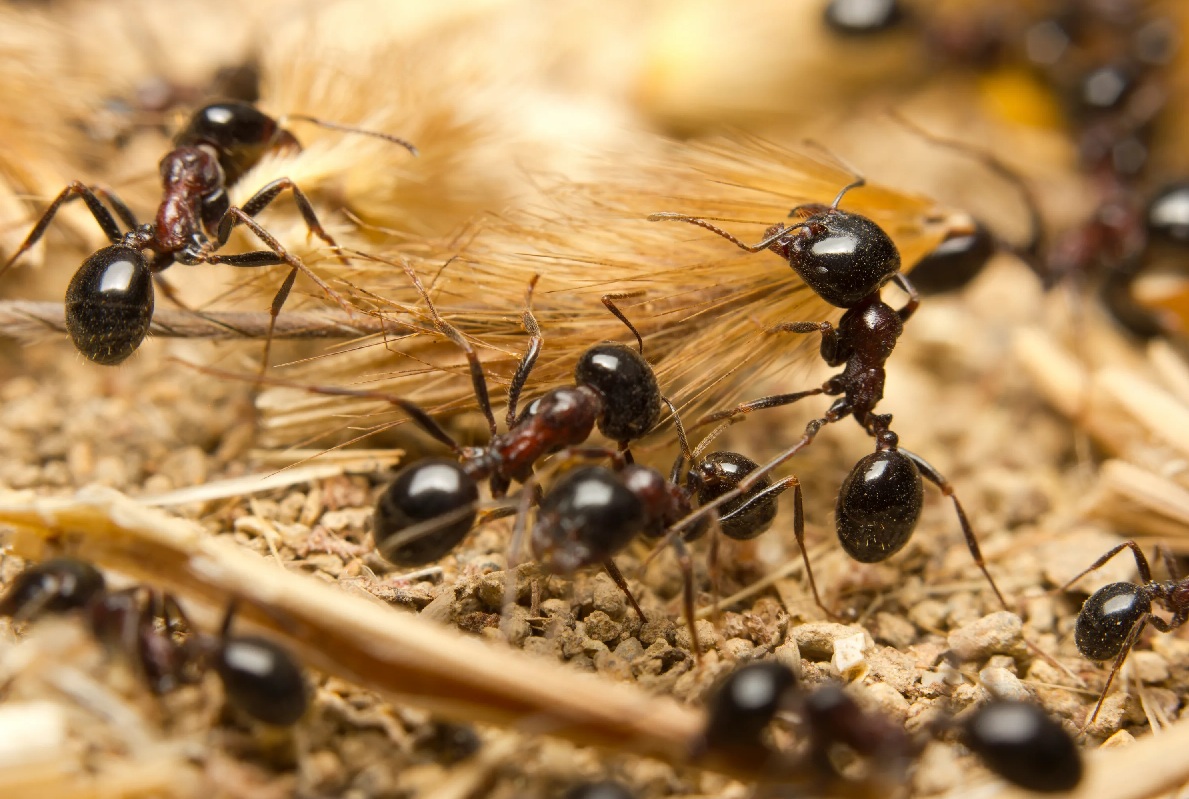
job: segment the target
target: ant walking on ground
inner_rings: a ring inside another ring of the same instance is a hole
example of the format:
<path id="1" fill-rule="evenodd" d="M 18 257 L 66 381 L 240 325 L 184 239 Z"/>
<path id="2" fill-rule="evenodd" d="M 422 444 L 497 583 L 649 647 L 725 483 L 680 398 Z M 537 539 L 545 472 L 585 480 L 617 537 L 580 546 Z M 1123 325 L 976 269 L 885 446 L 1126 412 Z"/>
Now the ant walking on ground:
<path id="1" fill-rule="evenodd" d="M 1086 723 L 1093 723 L 1101 709 L 1114 678 L 1148 622 L 1162 632 L 1169 632 L 1182 626 L 1189 618 L 1189 579 L 1182 579 L 1170 552 L 1161 546 L 1157 548 L 1171 579 L 1161 582 L 1153 580 L 1149 563 L 1134 540 L 1117 545 L 1057 590 L 1063 592 L 1087 574 L 1100 568 L 1125 549 L 1130 549 L 1135 559 L 1141 583 L 1117 582 L 1101 587 L 1086 600 L 1077 617 L 1075 627 L 1075 643 L 1080 653 L 1089 660 L 1106 661 L 1114 658 L 1114 662 L 1095 708 Z M 1173 614 L 1167 621 L 1152 613 L 1153 604 Z"/>
<path id="2" fill-rule="evenodd" d="M 883 561 L 901 549 L 910 539 L 923 505 L 922 475 L 951 499 L 971 555 L 1004 608 L 1011 610 L 987 568 L 972 527 L 950 483 L 923 458 L 898 446 L 899 438 L 891 429 L 892 415 L 874 413 L 883 396 L 886 363 L 905 324 L 919 306 L 918 294 L 900 269 L 900 253 L 886 232 L 873 220 L 838 208 L 847 191 L 866 185 L 861 177 L 843 188 L 830 205 L 808 204 L 795 207 L 788 216 L 801 219 L 794 225 L 777 224 L 767 229 L 761 241 L 751 246 L 706 220 L 677 213 L 659 213 L 648 217 L 652 221 L 679 221 L 705 228 L 752 254 L 767 249 L 784 258 L 810 288 L 829 304 L 846 309 L 836 328 L 831 322 L 799 322 L 780 324 L 771 332 L 821 333 L 820 353 L 826 364 L 844 369 L 818 388 L 760 398 L 705 417 L 699 424 L 733 418 L 761 409 L 787 405 L 817 394 L 838 397 L 822 417 L 810 421 L 799 441 L 742 480 L 735 489 L 704 505 L 676 526 L 685 528 L 718 506 L 751 490 L 759 480 L 809 445 L 822 427 L 851 416 L 876 440 L 876 451 L 860 460 L 844 481 L 836 502 L 836 530 L 844 549 L 853 559 L 867 563 Z M 881 299 L 880 289 L 891 280 L 909 296 L 904 306 L 895 310 Z M 817 604 L 830 615 L 835 615 L 815 597 Z M 804 555 L 804 541 L 797 539 Z"/>
<path id="3" fill-rule="evenodd" d="M 108 589 L 103 574 L 91 564 L 74 558 L 58 557 L 31 566 L 19 574 L 0 601 L 0 615 L 18 621 L 31 621 L 42 615 L 81 612 L 98 641 L 130 657 L 154 693 L 161 695 L 199 681 L 205 667 L 213 667 L 223 684 L 227 702 L 259 722 L 275 726 L 291 726 L 305 714 L 310 696 L 302 668 L 286 649 L 267 638 L 230 634 L 236 603 L 230 603 L 216 637 L 197 633 L 173 595 L 142 586 L 113 591 Z"/>
<path id="4" fill-rule="evenodd" d="M 42 238 L 62 204 L 81 198 L 111 243 L 88 257 L 71 280 L 64 300 L 67 328 L 78 351 L 100 365 L 117 365 L 136 351 L 149 330 L 154 308 L 153 278 L 176 262 L 187 265 L 207 263 L 252 268 L 284 264 L 291 268 L 272 301 L 262 369 L 267 366 L 273 327 L 299 272 L 311 278 L 325 294 L 351 313 L 349 304 L 253 218 L 286 190 L 290 190 L 309 231 L 335 250 L 344 264 L 349 263 L 334 240 L 321 225 L 307 196 L 290 178 L 275 179 L 238 207 L 231 205 L 227 190 L 268 153 L 281 148 L 301 148 L 296 138 L 276 121 L 247 103 L 231 102 L 208 105 L 195 113 L 159 165 L 164 194 L 154 221 L 141 224 L 120 197 L 105 188 L 72 181 L 50 204 L 21 245 L 0 269 L 0 276 Z M 268 249 L 230 255 L 219 253 L 238 224 L 247 227 Z M 289 118 L 309 122 L 328 128 L 383 138 L 417 153 L 415 146 L 397 137 L 325 122 L 311 117 L 294 115 Z M 121 233 L 116 217 L 129 229 Z"/>

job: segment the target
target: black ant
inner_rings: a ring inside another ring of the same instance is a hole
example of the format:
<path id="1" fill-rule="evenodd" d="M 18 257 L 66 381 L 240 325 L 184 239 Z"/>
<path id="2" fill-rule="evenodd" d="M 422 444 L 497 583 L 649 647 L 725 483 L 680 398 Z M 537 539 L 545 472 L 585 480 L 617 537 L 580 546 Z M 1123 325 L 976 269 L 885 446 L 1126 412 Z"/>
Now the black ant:
<path id="1" fill-rule="evenodd" d="M 1159 549 L 1171 579 L 1163 582 L 1154 581 L 1148 561 L 1135 541 L 1127 541 L 1113 548 L 1059 589 L 1065 591 L 1087 574 L 1098 569 L 1125 549 L 1130 549 L 1135 557 L 1141 583 L 1117 582 L 1101 587 L 1086 600 L 1078 614 L 1075 626 L 1075 643 L 1080 653 L 1088 659 L 1096 661 L 1115 660 L 1097 704 L 1087 723 L 1092 723 L 1101 709 L 1114 678 L 1148 622 L 1162 632 L 1169 632 L 1183 625 L 1189 618 L 1189 579 L 1181 579 L 1171 554 L 1163 548 Z M 1162 607 L 1172 614 L 1168 622 L 1152 613 L 1153 604 Z"/>
<path id="2" fill-rule="evenodd" d="M 1081 755 L 1072 736 L 1040 707 L 1030 702 L 995 699 L 982 706 L 964 720 L 961 726 L 961 738 L 964 744 L 979 757 L 987 768 L 1013 784 L 1031 791 L 1049 793 L 1070 791 L 1080 783 L 1084 769 Z"/>
<path id="3" fill-rule="evenodd" d="M 701 537 L 711 525 L 706 517 L 680 535 L 668 534 L 674 524 L 690 514 L 694 500 L 710 502 L 736 487 L 756 464 L 735 452 L 715 452 L 699 460 L 700 453 L 715 436 L 711 435 L 691 453 L 677 410 L 670 404 L 681 448 L 668 479 L 656 469 L 626 462 L 621 454 L 607 450 L 592 453 L 609 456 L 614 467 L 588 466 L 567 471 L 539 500 L 537 517 L 529 539 L 533 555 L 549 572 L 568 574 L 587 566 L 601 564 L 623 592 L 642 620 L 646 618 L 612 558 L 638 536 L 664 539 L 652 554 L 656 555 L 667 542 L 675 548 L 683 577 L 683 596 L 695 659 L 701 658 L 694 616 L 694 586 L 692 562 L 685 543 Z M 762 478 L 747 493 L 720 507 L 716 522 L 723 533 L 736 540 L 752 539 L 768 529 L 777 514 L 777 497 L 791 486 L 795 488 L 795 525 L 800 538 L 803 525 L 801 490 L 796 477 L 788 477 L 774 483 Z M 520 551 L 527 507 L 522 507 L 510 550 L 514 556 Z M 525 503 L 532 496 L 526 493 L 522 498 Z"/>
<path id="4" fill-rule="evenodd" d="M 985 565 L 975 534 L 950 483 L 922 457 L 898 447 L 898 437 L 890 428 L 892 416 L 873 412 L 884 394 L 885 365 L 904 326 L 920 304 L 918 294 L 901 270 L 900 254 L 889 236 L 872 219 L 837 208 L 847 192 L 866 183 L 860 178 L 843 188 L 830 205 L 810 204 L 795 207 L 789 214 L 802 220 L 791 226 L 777 224 L 767 229 L 761 241 L 751 246 L 705 220 L 674 213 L 653 214 L 652 221 L 680 221 L 704 227 L 752 254 L 768 248 L 783 258 L 822 299 L 846 310 L 836 328 L 831 322 L 801 322 L 780 324 L 771 332 L 821 333 L 820 356 L 831 366 L 843 366 L 844 370 L 815 389 L 760 398 L 705 417 L 699 424 L 731 418 L 757 410 L 790 404 L 813 395 L 839 396 L 822 417 L 809 421 L 801 440 L 742 480 L 737 487 L 698 509 L 675 527 L 684 528 L 713 509 L 750 491 L 763 477 L 810 444 L 821 428 L 851 415 L 876 441 L 876 451 L 860 460 L 843 483 L 836 504 L 836 528 L 841 545 L 851 557 L 863 563 L 881 562 L 906 545 L 917 523 L 923 505 L 922 475 L 951 499 L 972 556 L 1004 608 L 1009 608 Z M 908 301 L 898 311 L 882 301 L 879 290 L 890 280 L 908 294 Z M 832 615 L 815 595 L 818 605 Z"/>
<path id="5" fill-rule="evenodd" d="M 337 251 L 343 263 L 348 263 L 334 239 L 323 229 L 307 196 L 288 178 L 279 178 L 259 190 L 239 208 L 231 205 L 227 189 L 271 150 L 301 147 L 295 137 L 275 120 L 245 102 L 214 103 L 196 111 L 159 164 L 164 193 L 154 221 L 140 224 L 128 206 L 108 189 L 72 182 L 53 200 L 18 249 L 0 269 L 0 276 L 43 236 L 62 204 L 81 197 L 111 243 L 86 259 L 69 284 L 65 300 L 66 325 L 76 348 L 88 359 L 103 365 L 118 365 L 134 353 L 148 332 L 154 309 L 153 277 L 176 262 L 188 265 L 207 263 L 249 268 L 286 264 L 291 270 L 273 299 L 264 362 L 267 366 L 272 327 L 300 271 L 350 313 L 350 305 L 253 219 L 285 190 L 290 190 L 309 231 Z M 219 254 L 235 227 L 242 223 L 269 249 L 234 255 Z M 350 128 L 304 116 L 291 117 L 325 127 L 376 136 L 416 151 L 410 143 L 393 136 Z M 121 234 L 115 216 L 130 229 Z"/>
<path id="6" fill-rule="evenodd" d="M 231 635 L 234 603 L 227 610 L 217 636 L 195 635 L 186 615 L 172 595 L 141 586 L 115 591 L 108 590 L 102 573 L 90 564 L 67 556 L 32 565 L 18 575 L 0 602 L 0 615 L 19 621 L 30 621 L 42 615 L 82 612 L 97 639 L 132 656 L 152 692 L 161 695 L 199 680 L 204 666 L 212 666 L 222 681 L 228 703 L 258 721 L 275 726 L 290 726 L 303 716 L 308 706 L 309 690 L 301 667 L 288 651 L 266 637 Z M 177 635 L 187 632 L 191 634 L 179 641 Z"/>

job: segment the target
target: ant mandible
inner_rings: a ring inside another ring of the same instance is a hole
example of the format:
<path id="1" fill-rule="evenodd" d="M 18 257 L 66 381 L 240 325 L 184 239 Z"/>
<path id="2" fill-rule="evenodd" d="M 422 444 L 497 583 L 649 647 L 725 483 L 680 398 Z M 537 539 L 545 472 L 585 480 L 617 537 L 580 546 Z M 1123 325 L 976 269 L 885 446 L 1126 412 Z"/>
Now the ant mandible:
<path id="1" fill-rule="evenodd" d="M 1130 549 L 1135 557 L 1141 583 L 1117 582 L 1101 587 L 1086 600 L 1077 617 L 1075 627 L 1075 643 L 1080 653 L 1089 660 L 1104 661 L 1114 658 L 1114 663 L 1095 708 L 1086 724 L 1092 723 L 1100 711 L 1114 678 L 1148 622 L 1162 632 L 1169 632 L 1183 625 L 1189 618 L 1189 579 L 1181 579 L 1171 554 L 1162 547 L 1158 548 L 1171 579 L 1163 582 L 1153 580 L 1149 563 L 1136 542 L 1131 540 L 1114 547 L 1057 591 L 1065 591 L 1087 574 L 1100 568 L 1125 549 Z M 1173 613 L 1168 622 L 1152 613 L 1153 603 Z"/>
<path id="2" fill-rule="evenodd" d="M 753 254 L 768 248 L 785 260 L 811 289 L 827 303 L 846 309 L 836 328 L 831 322 L 800 322 L 779 324 L 771 332 L 821 333 L 820 355 L 827 364 L 844 368 L 818 388 L 760 398 L 705 417 L 699 424 L 733 418 L 756 410 L 787 405 L 816 394 L 838 397 L 822 417 L 809 421 L 800 440 L 768 463 L 750 473 L 735 489 L 706 504 L 675 526 L 682 529 L 718 506 L 748 492 L 759 480 L 810 444 L 822 427 L 851 416 L 876 440 L 876 451 L 858 461 L 844 482 L 836 503 L 836 529 L 843 548 L 854 559 L 864 563 L 881 562 L 899 551 L 910 539 L 923 505 L 922 476 L 937 486 L 952 501 L 970 553 L 1003 607 L 1011 610 L 986 567 L 974 531 L 950 483 L 922 457 L 900 448 L 898 436 L 890 429 L 892 414 L 876 414 L 875 409 L 883 396 L 886 363 L 906 323 L 919 306 L 919 296 L 902 271 L 899 252 L 887 233 L 870 218 L 838 209 L 847 192 L 866 184 L 860 177 L 843 188 L 830 205 L 808 204 L 795 207 L 788 216 L 802 219 L 792 226 L 779 223 L 768 228 L 760 242 L 751 246 L 703 219 L 675 213 L 651 214 L 650 221 L 682 221 L 711 231 Z M 904 306 L 896 310 L 883 301 L 879 291 L 891 280 L 909 296 Z M 816 596 L 817 605 L 833 616 Z"/>
<path id="3" fill-rule="evenodd" d="M 290 178 L 280 178 L 261 188 L 240 207 L 232 206 L 227 190 L 268 152 L 283 148 L 301 148 L 296 138 L 276 121 L 245 102 L 227 102 L 208 105 L 195 113 L 160 163 L 163 197 L 153 222 L 139 223 L 129 207 L 108 189 L 72 181 L 50 204 L 21 245 L 0 269 L 1 276 L 42 237 L 62 205 L 80 197 L 111 243 L 88 257 L 73 277 L 65 295 L 66 328 L 80 354 L 100 365 L 118 365 L 134 353 L 148 333 L 154 310 L 153 277 L 176 262 L 188 265 L 207 263 L 252 268 L 284 264 L 291 268 L 272 301 L 263 365 L 267 365 L 273 327 L 299 272 L 308 276 L 329 297 L 351 312 L 345 300 L 253 219 L 285 190 L 290 190 L 309 231 L 338 252 L 341 262 L 348 263 L 334 239 L 322 227 L 307 196 Z M 218 254 L 236 226 L 243 224 L 269 249 L 233 255 Z M 374 136 L 404 146 L 416 155 L 414 145 L 388 134 L 360 130 L 296 114 L 290 118 L 314 123 L 328 128 Z M 116 216 L 129 228 L 121 234 Z"/>
<path id="4" fill-rule="evenodd" d="M 302 667 L 287 650 L 266 637 L 231 635 L 235 604 L 229 605 L 217 636 L 197 635 L 174 596 L 141 585 L 114 591 L 108 589 L 102 573 L 91 564 L 74 558 L 58 557 L 30 566 L 18 575 L 0 602 L 0 615 L 19 621 L 31 621 L 42 615 L 81 612 L 98 640 L 129 655 L 153 692 L 160 695 L 200 680 L 203 666 L 212 665 L 223 684 L 228 703 L 258 721 L 275 726 L 290 726 L 303 716 L 308 706 L 309 692 Z M 192 634 L 179 642 L 176 636 L 184 631 Z"/>

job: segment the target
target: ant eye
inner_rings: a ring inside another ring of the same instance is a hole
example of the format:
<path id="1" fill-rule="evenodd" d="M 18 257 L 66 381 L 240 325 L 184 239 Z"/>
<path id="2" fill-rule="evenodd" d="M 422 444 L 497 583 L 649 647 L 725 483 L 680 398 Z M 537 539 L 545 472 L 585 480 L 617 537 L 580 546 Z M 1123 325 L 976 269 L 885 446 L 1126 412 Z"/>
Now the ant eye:
<path id="1" fill-rule="evenodd" d="M 374 538 L 379 551 L 388 561 L 401 566 L 419 566 L 432 563 L 448 554 L 470 531 L 477 517 L 478 485 L 457 462 L 440 458 L 422 459 L 401 470 L 380 496 L 374 514 Z M 415 524 L 441 518 L 443 523 L 421 536 L 405 542 L 392 541 L 403 531 Z"/>
<path id="2" fill-rule="evenodd" d="M 1131 583 L 1112 583 L 1099 589 L 1087 599 L 1077 617 L 1075 628 L 1075 643 L 1079 651 L 1088 659 L 1098 661 L 1110 660 L 1118 655 L 1136 623 L 1151 610 L 1151 602 L 1138 586 Z"/>
<path id="3" fill-rule="evenodd" d="M 78 350 L 91 361 L 104 365 L 120 364 L 135 352 L 147 334 L 153 314 L 154 296 L 152 277 L 145 259 L 135 248 L 116 245 L 103 248 L 88 258 L 71 280 L 65 298 L 65 312 L 68 331 Z"/>
<path id="4" fill-rule="evenodd" d="M 575 370 L 575 383 L 595 389 L 603 397 L 604 407 L 598 421 L 599 432 L 614 441 L 627 441 L 637 439 L 649 432 L 659 420 L 661 411 L 660 392 L 654 373 L 646 361 L 635 350 L 621 344 L 605 343 L 591 348 L 583 354 Z"/>
<path id="5" fill-rule="evenodd" d="M 787 257 L 792 267 L 807 285 L 825 301 L 838 307 L 851 308 L 872 295 L 900 270 L 900 254 L 888 235 L 877 223 L 863 216 L 835 210 L 828 210 L 808 219 L 790 242 Z"/>
<path id="6" fill-rule="evenodd" d="M 923 498 L 922 480 L 918 469 L 910 459 L 895 449 L 874 452 L 859 461 L 843 483 L 836 502 L 836 521 L 838 537 L 845 551 L 855 560 L 865 563 L 879 562 L 898 552 L 909 540 L 921 513 Z"/>
<path id="7" fill-rule="evenodd" d="M 1048 716 L 1040 707 L 1026 702 L 995 700 L 982 707 L 969 717 L 964 726 L 964 743 L 980 757 L 986 766 L 1005 780 L 1028 790 L 1048 793 L 1069 791 L 1079 784 L 1083 770 L 1081 756 L 1072 738 L 1059 723 Z"/>

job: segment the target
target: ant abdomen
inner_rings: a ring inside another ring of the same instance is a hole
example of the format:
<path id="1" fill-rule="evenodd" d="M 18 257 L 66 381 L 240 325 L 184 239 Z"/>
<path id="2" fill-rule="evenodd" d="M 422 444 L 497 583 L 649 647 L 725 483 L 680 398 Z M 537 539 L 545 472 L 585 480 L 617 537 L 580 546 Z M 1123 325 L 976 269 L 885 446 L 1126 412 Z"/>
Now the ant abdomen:
<path id="1" fill-rule="evenodd" d="M 0 600 L 0 616 L 13 617 L 25 620 L 34 618 L 41 613 L 63 613 L 84 608 L 105 591 L 105 580 L 101 572 L 88 562 L 61 556 L 30 566 L 15 577 L 8 591 Z"/>
<path id="2" fill-rule="evenodd" d="M 476 520 L 479 495 L 477 483 L 457 462 L 443 458 L 426 458 L 402 469 L 379 497 L 374 514 L 373 533 L 377 549 L 384 558 L 396 565 L 410 567 L 427 565 L 445 556 L 467 535 Z M 402 542 L 398 536 L 414 524 L 440 519 L 442 524 L 424 534 Z"/>
<path id="3" fill-rule="evenodd" d="M 562 476 L 540 501 L 537 519 L 532 532 L 532 546 L 534 557 L 551 572 L 569 574 L 583 567 L 605 561 L 625 547 L 644 527 L 648 519 L 645 505 L 616 473 L 600 465 L 576 468 Z"/>
<path id="4" fill-rule="evenodd" d="M 775 495 L 756 497 L 771 487 L 771 481 L 766 478 L 759 482 L 746 494 L 723 504 L 718 511 L 720 528 L 725 536 L 737 540 L 749 540 L 760 535 L 770 527 L 778 512 L 778 503 Z M 757 463 L 740 454 L 727 451 L 709 453 L 694 466 L 698 486 L 697 493 L 699 504 L 706 504 L 736 488 L 744 478 L 758 467 Z"/>
<path id="5" fill-rule="evenodd" d="M 948 237 L 914 266 L 911 275 L 913 285 L 920 293 L 929 295 L 955 291 L 969 284 L 982 270 L 996 253 L 996 242 L 987 227 L 980 222 L 975 222 L 972 230 Z"/>
<path id="6" fill-rule="evenodd" d="M 575 382 L 580 386 L 587 386 L 598 392 L 603 400 L 603 407 L 597 422 L 600 432 L 613 441 L 624 442 L 640 438 L 655 426 L 661 415 L 661 395 L 655 375 L 643 356 L 627 346 L 614 343 L 604 343 L 592 347 L 583 354 L 575 368 Z"/>
<path id="7" fill-rule="evenodd" d="M 827 209 L 812 216 L 784 242 L 778 240 L 771 248 L 787 259 L 792 267 L 807 285 L 825 301 L 837 307 L 850 308 L 872 295 L 900 270 L 900 255 L 894 243 L 878 224 L 864 216 L 832 209 Z"/>
<path id="8" fill-rule="evenodd" d="M 65 319 L 68 331 L 78 351 L 91 361 L 103 365 L 117 365 L 134 353 L 148 333 L 154 306 L 154 291 L 151 273 L 143 256 L 135 249 L 119 244 L 100 249 L 87 259 L 71 280 L 65 298 Z"/>
<path id="9" fill-rule="evenodd" d="M 797 687 L 796 676 L 788 667 L 774 661 L 751 663 L 736 669 L 720 682 L 707 702 L 708 718 L 702 744 L 706 749 L 715 750 L 760 747 L 764 731 Z"/>
<path id="10" fill-rule="evenodd" d="M 1073 739 L 1058 722 L 1049 717 L 1041 708 L 1028 702 L 993 700 L 973 713 L 963 725 L 963 742 L 978 755 L 986 766 L 1005 780 L 1031 791 L 1050 793 L 1069 791 L 1080 783 L 1083 771 L 1082 759 Z"/>
<path id="11" fill-rule="evenodd" d="M 861 459 L 846 478 L 838 495 L 836 506 L 836 528 L 841 545 L 852 559 L 865 563 L 881 562 L 897 552 L 909 541 L 920 515 L 923 502 L 923 488 L 920 472 L 912 460 L 895 448 L 875 452 Z"/>
<path id="12" fill-rule="evenodd" d="M 832 0 L 827 5 L 823 14 L 824 21 L 834 33 L 848 37 L 865 37 L 878 35 L 897 26 L 905 16 L 899 0 Z"/>
<path id="13" fill-rule="evenodd" d="M 1145 216 L 1148 233 L 1155 241 L 1183 245 L 1189 243 L 1189 181 L 1182 180 L 1163 187 L 1154 197 L 1147 207 Z"/>
<path id="14" fill-rule="evenodd" d="M 256 720 L 274 726 L 289 726 L 295 723 L 305 714 L 309 700 L 309 689 L 302 669 L 287 650 L 268 639 L 256 636 L 227 637 L 215 654 L 215 668 L 223 684 L 228 703 Z"/>
<path id="15" fill-rule="evenodd" d="M 1135 624 L 1151 611 L 1151 602 L 1147 593 L 1133 583 L 1120 582 L 1109 584 L 1099 589 L 1086 600 L 1077 618 L 1075 628 L 1075 644 L 1082 655 L 1091 660 L 1103 661 L 1115 658 L 1123 648 Z"/>

